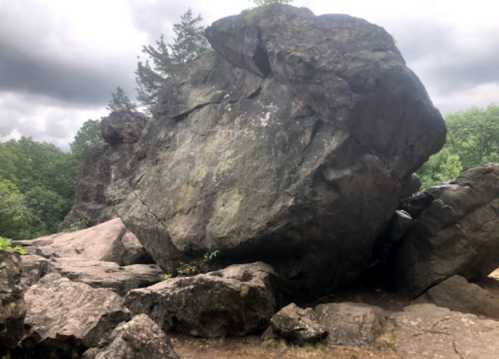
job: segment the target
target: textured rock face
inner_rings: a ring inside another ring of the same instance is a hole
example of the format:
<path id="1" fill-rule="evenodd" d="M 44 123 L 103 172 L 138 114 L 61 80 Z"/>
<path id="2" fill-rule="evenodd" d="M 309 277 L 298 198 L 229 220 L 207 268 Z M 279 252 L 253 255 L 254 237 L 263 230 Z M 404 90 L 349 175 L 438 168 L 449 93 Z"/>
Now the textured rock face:
<path id="1" fill-rule="evenodd" d="M 175 103 L 148 124 L 139 142 L 114 145 L 114 139 L 105 151 L 109 173 L 105 180 L 98 176 L 96 183 L 106 183 L 101 204 L 79 200 L 75 208 L 92 215 L 100 205 L 101 213 L 117 212 L 162 267 L 170 270 L 175 261 L 217 249 L 233 260 L 261 260 L 269 262 L 280 272 L 308 287 L 326 288 L 347 282 L 364 270 L 372 258 L 374 241 L 389 220 L 402 195 L 406 195 L 412 173 L 443 145 L 445 134 L 444 123 L 416 76 L 408 69 L 392 38 L 381 28 L 359 19 L 341 15 L 314 16 L 309 10 L 277 5 L 254 10 L 218 21 L 208 29 L 207 35 L 216 52 L 202 57 L 182 74 L 183 82 L 175 87 Z"/>
<path id="2" fill-rule="evenodd" d="M 473 315 L 456 312 L 430 304 L 409 305 L 403 312 L 396 313 L 391 316 L 396 326 L 394 347 L 403 359 L 461 359 L 465 358 L 474 359 L 496 359 L 499 352 L 499 344 L 497 340 L 499 333 L 499 321 L 480 319 Z"/>
<path id="3" fill-rule="evenodd" d="M 329 333 L 328 338 L 329 343 L 335 345 L 358 346 L 371 346 L 375 344 L 377 338 L 381 336 L 384 332 L 384 323 L 387 319 L 387 316 L 381 308 L 374 306 L 358 303 L 331 303 L 318 305 L 315 309 L 319 320 Z"/>
<path id="4" fill-rule="evenodd" d="M 171 279 L 147 288 L 131 290 L 125 299 L 127 307 L 136 314 L 141 313 L 147 314 L 165 330 L 171 329 L 183 333 L 207 338 L 229 336 L 242 336 L 263 328 L 267 324 L 276 309 L 276 301 L 273 289 L 274 272 L 269 266 L 262 263 L 229 266 L 223 270 L 195 276 Z"/>
<path id="5" fill-rule="evenodd" d="M 60 258 L 58 257 L 103 261 L 109 261 L 124 265 L 148 262 L 150 258 L 138 240 L 132 233 L 127 231 L 121 219 L 117 218 L 87 229 L 74 232 L 61 233 L 32 240 L 22 241 L 17 241 L 21 244 L 25 245 L 30 253 L 36 254 L 48 258 Z"/>
<path id="6" fill-rule="evenodd" d="M 141 265 L 141 264 L 125 266 L 120 266 L 113 262 L 94 261 L 71 258 L 63 258 L 53 262 L 53 269 L 63 276 L 68 278 L 73 281 L 85 283 L 93 287 L 104 288 L 108 288 L 119 294 L 124 296 L 128 291 L 132 289 L 146 287 L 161 281 L 164 273 L 157 265 Z"/>
<path id="7" fill-rule="evenodd" d="M 131 321 L 122 324 L 113 331 L 110 337 L 110 344 L 100 349 L 91 349 L 84 354 L 83 359 L 178 359 L 179 357 L 173 349 L 170 340 L 156 323 L 147 316 L 143 314 L 134 317 Z"/>
<path id="8" fill-rule="evenodd" d="M 324 326 L 320 323 L 316 314 L 311 308 L 304 309 L 299 307 L 293 303 L 283 308 L 271 318 L 271 325 L 270 327 L 274 336 L 281 337 L 292 343 L 303 345 L 304 344 L 317 342 L 325 338 L 328 333 Z"/>
<path id="9" fill-rule="evenodd" d="M 415 295 L 421 294 L 427 288 L 456 274 L 460 275 L 469 280 L 474 280 L 487 275 L 499 267 L 499 164 L 493 164 L 465 171 L 457 180 L 447 185 L 432 188 L 416 196 L 404 205 L 416 219 L 416 223 L 409 230 L 403 239 L 402 244 L 394 255 L 395 264 L 391 271 L 395 275 L 399 288 L 403 288 L 409 293 Z"/>
<path id="10" fill-rule="evenodd" d="M 453 276 L 431 288 L 426 292 L 423 298 L 441 307 L 445 307 L 455 311 L 470 313 L 487 317 L 494 319 L 499 320 L 499 296 L 475 284 L 470 283 L 460 276 Z"/>
<path id="11" fill-rule="evenodd" d="M 25 255 L 21 257 L 22 272 L 21 283 L 24 290 L 28 289 L 32 285 L 36 283 L 44 276 L 49 273 L 53 271 L 53 262 L 46 258 L 41 256 L 35 255 Z"/>
<path id="12" fill-rule="evenodd" d="M 116 145 L 126 143 L 134 143 L 138 141 L 147 122 L 147 117 L 144 115 L 136 112 L 123 110 L 121 111 L 114 111 L 107 117 L 103 118 L 101 123 L 102 135 L 106 142 L 112 145 Z"/>
<path id="13" fill-rule="evenodd" d="M 23 335 L 23 326 L 25 314 L 25 303 L 23 299 L 23 295 L 20 283 L 21 279 L 21 261 L 18 255 L 0 251 L 0 355 L 3 355 L 3 350 L 14 348 Z"/>
<path id="14" fill-rule="evenodd" d="M 28 351 L 33 351 L 37 356 L 32 357 L 44 357 L 41 353 L 46 353 L 47 357 L 54 355 L 63 357 L 69 355 L 77 355 L 87 348 L 97 346 L 120 322 L 128 320 L 130 315 L 123 305 L 123 299 L 109 289 L 96 289 L 82 283 L 73 282 L 56 274 L 49 274 L 44 277 L 24 294 L 27 308 L 26 323 L 30 329 L 26 337 L 23 341 L 23 347 Z"/>

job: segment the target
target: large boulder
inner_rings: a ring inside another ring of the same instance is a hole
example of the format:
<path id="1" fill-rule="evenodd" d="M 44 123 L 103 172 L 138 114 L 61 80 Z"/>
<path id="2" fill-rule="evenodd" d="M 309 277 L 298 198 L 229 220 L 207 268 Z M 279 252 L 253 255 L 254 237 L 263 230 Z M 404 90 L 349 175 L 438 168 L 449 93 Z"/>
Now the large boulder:
<path id="1" fill-rule="evenodd" d="M 445 127 L 441 116 L 432 104 L 421 82 L 407 67 L 391 36 L 383 29 L 366 21 L 344 15 L 315 16 L 307 9 L 275 4 L 216 21 L 205 33 L 216 52 L 203 55 L 179 74 L 182 82 L 173 84 L 162 110 L 146 126 L 138 142 L 107 147 L 104 158 L 110 171 L 104 182 L 102 213 L 117 212 L 163 268 L 173 270 L 176 262 L 217 250 L 231 261 L 265 260 L 287 277 L 308 288 L 330 288 L 350 281 L 365 269 L 373 258 L 373 246 L 413 181 L 411 174 L 445 143 Z M 79 198 L 75 208 L 92 214 L 93 202 Z"/>
<path id="2" fill-rule="evenodd" d="M 472 281 L 485 277 L 499 267 L 499 164 L 491 164 L 466 171 L 456 180 L 447 184 L 431 188 L 415 196 L 405 204 L 405 209 L 409 211 L 415 219 L 415 223 L 404 237 L 400 246 L 393 255 L 394 265 L 389 271 L 395 275 L 395 282 L 408 293 L 416 296 L 428 288 L 456 274 Z"/>
<path id="3" fill-rule="evenodd" d="M 30 287 L 25 294 L 27 312 L 25 322 L 29 330 L 22 343 L 23 350 L 28 353 L 33 353 L 33 358 L 58 357 L 73 357 L 80 354 L 86 349 L 97 346 L 120 322 L 129 320 L 130 314 L 123 305 L 123 299 L 109 289 L 95 289 L 86 284 L 73 282 L 56 274 L 49 274 L 44 277 L 36 284 Z"/>
<path id="4" fill-rule="evenodd" d="M 470 283 L 464 278 L 458 275 L 451 277 L 429 289 L 420 299 L 429 301 L 439 306 L 448 308 L 452 310 L 479 315 L 499 320 L 499 296 L 488 290 L 476 284 Z"/>
<path id="5" fill-rule="evenodd" d="M 131 320 L 118 326 L 111 334 L 109 339 L 110 343 L 102 348 L 93 348 L 84 353 L 83 359 L 178 359 L 179 357 L 175 352 L 169 339 L 157 324 L 151 320 L 148 316 L 142 314 L 136 316 Z"/>
<path id="6" fill-rule="evenodd" d="M 21 281 L 21 285 L 25 291 L 27 289 L 32 285 L 36 283 L 44 276 L 54 270 L 53 261 L 44 257 L 36 255 L 23 255 L 21 258 L 22 274 Z"/>
<path id="7" fill-rule="evenodd" d="M 23 324 L 26 311 L 23 296 L 21 284 L 20 285 L 22 268 L 20 257 L 16 254 L 0 251 L 0 356 L 2 356 L 4 350 L 14 348 L 23 335 Z"/>
<path id="8" fill-rule="evenodd" d="M 117 145 L 125 143 L 134 143 L 138 141 L 147 122 L 147 117 L 144 115 L 135 111 L 120 110 L 111 112 L 108 116 L 102 119 L 101 124 L 102 136 L 107 143 L 111 145 Z"/>
<path id="9" fill-rule="evenodd" d="M 71 258 L 62 258 L 52 262 L 53 270 L 75 282 L 83 282 L 93 287 L 104 288 L 109 288 L 120 295 L 124 296 L 129 290 L 139 288 L 150 286 L 162 280 L 164 273 L 157 265 L 152 265 L 140 264 L 125 266 L 120 266 L 113 262 L 96 261 Z"/>
<path id="10" fill-rule="evenodd" d="M 170 279 L 147 288 L 131 290 L 125 299 L 127 307 L 136 314 L 146 313 L 165 330 L 173 330 L 190 335 L 208 338 L 230 336 L 240 336 L 252 333 L 265 327 L 277 308 L 274 290 L 275 274 L 269 266 L 263 263 L 254 263 L 242 265 L 233 265 L 222 270 L 194 276 Z"/>
<path id="11" fill-rule="evenodd" d="M 456 312 L 430 304 L 417 304 L 409 306 L 402 311 L 391 315 L 391 319 L 395 322 L 393 345 L 400 357 L 406 359 L 461 359 L 465 358 L 474 359 L 497 359 L 499 351 L 499 322 L 494 320 L 480 319 L 474 315 Z"/>
<path id="12" fill-rule="evenodd" d="M 17 241 L 17 243 L 25 246 L 30 253 L 48 258 L 61 258 L 59 257 L 101 261 L 109 261 L 124 265 L 150 262 L 150 258 L 134 234 L 128 231 L 119 217 L 103 223 L 86 229 L 73 232 L 64 232 L 31 240 Z"/>

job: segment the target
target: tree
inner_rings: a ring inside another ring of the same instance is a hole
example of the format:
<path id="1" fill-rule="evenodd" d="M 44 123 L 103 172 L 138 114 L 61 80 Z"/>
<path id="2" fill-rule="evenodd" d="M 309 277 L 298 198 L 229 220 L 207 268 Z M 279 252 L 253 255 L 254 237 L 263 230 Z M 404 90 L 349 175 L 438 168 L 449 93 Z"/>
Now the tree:
<path id="1" fill-rule="evenodd" d="M 112 94 L 112 98 L 110 102 L 107 107 L 108 110 L 113 111 L 136 111 L 136 105 L 131 101 L 122 88 L 118 86 Z"/>
<path id="2" fill-rule="evenodd" d="M 100 121 L 98 120 L 94 120 L 88 119 L 82 126 L 78 131 L 73 141 L 70 145 L 71 151 L 73 155 L 76 162 L 81 162 L 87 155 L 89 150 L 104 143 L 103 137 L 102 137 Z"/>
<path id="3" fill-rule="evenodd" d="M 260 7 L 261 6 L 265 6 L 273 4 L 290 4 L 295 0 L 253 0 L 256 6 Z"/>
<path id="4" fill-rule="evenodd" d="M 437 154 L 431 157 L 429 161 L 422 167 L 418 173 L 425 188 L 436 184 L 446 182 L 455 178 L 464 170 L 491 162 L 499 162 L 499 106 L 490 106 L 484 109 L 474 108 L 469 110 L 450 114 L 446 117 L 447 132 L 447 142 L 443 149 Z"/>
<path id="5" fill-rule="evenodd" d="M 14 183 L 4 179 L 0 179 L 0 236 L 17 239 L 29 238 L 31 234 L 30 226 L 33 220 L 33 215 L 26 206 L 24 202 L 25 198 Z"/>
<path id="6" fill-rule="evenodd" d="M 172 42 L 168 44 L 163 34 L 153 45 L 147 45 L 143 47 L 143 52 L 147 57 L 145 61 L 139 60 L 136 72 L 136 78 L 138 95 L 138 99 L 145 105 L 152 107 L 159 102 L 160 92 L 164 86 L 175 86 L 176 77 L 184 67 L 201 55 L 209 50 L 209 44 L 204 35 L 204 28 L 201 15 L 195 16 L 190 9 L 180 17 L 179 23 L 174 24 L 173 29 L 175 35 Z"/>

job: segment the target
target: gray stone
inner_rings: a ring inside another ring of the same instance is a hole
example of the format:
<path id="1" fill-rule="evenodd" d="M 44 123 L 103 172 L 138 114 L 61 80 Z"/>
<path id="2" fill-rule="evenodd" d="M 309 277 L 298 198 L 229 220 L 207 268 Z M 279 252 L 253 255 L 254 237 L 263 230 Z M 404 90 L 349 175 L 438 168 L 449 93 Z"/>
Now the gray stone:
<path id="1" fill-rule="evenodd" d="M 134 143 L 138 141 L 147 122 L 147 117 L 144 115 L 135 111 L 120 110 L 111 112 L 109 116 L 102 118 L 101 125 L 102 135 L 105 141 L 111 145 L 117 145 L 125 143 Z"/>
<path id="2" fill-rule="evenodd" d="M 324 326 L 320 323 L 316 314 L 311 308 L 303 309 L 293 303 L 283 308 L 272 317 L 270 322 L 272 331 L 275 336 L 283 338 L 292 343 L 303 345 L 320 341 L 326 337 L 328 333 Z"/>
<path id="3" fill-rule="evenodd" d="M 321 304 L 316 307 L 315 311 L 321 324 L 325 327 L 329 334 L 328 339 L 329 344 L 335 345 L 352 346 L 372 346 L 376 344 L 376 340 L 384 333 L 384 323 L 387 319 L 387 315 L 380 307 L 359 303 L 351 303 L 346 302 L 342 303 L 333 303 Z"/>
<path id="4" fill-rule="evenodd" d="M 32 285 L 36 283 L 44 276 L 49 273 L 53 271 L 53 263 L 48 259 L 44 257 L 36 255 L 22 255 L 21 260 L 22 270 L 21 285 L 25 291 L 27 289 Z"/>
<path id="5" fill-rule="evenodd" d="M 403 359 L 497 359 L 499 351 L 499 322 L 494 320 L 480 319 L 474 315 L 450 311 L 449 309 L 438 307 L 432 304 L 419 304 L 406 307 L 403 312 L 399 312 L 390 316 L 395 323 L 394 338 L 394 348 Z"/>
<path id="6" fill-rule="evenodd" d="M 491 164 L 466 171 L 456 180 L 448 184 L 431 188 L 424 193 L 414 197 L 405 205 L 407 209 L 416 219 L 415 223 L 406 234 L 399 249 L 394 254 L 395 262 L 390 272 L 394 274 L 397 286 L 413 296 L 421 295 L 427 288 L 457 274 L 471 281 L 484 277 L 499 267 L 499 164 Z"/>
<path id="7" fill-rule="evenodd" d="M 465 278 L 455 275 L 429 289 L 422 297 L 422 299 L 429 301 L 439 306 L 448 308 L 452 310 L 484 316 L 493 319 L 499 320 L 499 296 L 495 295 L 491 292 L 475 284 L 468 282 Z"/>
<path id="8" fill-rule="evenodd" d="M 230 336 L 241 336 L 252 333 L 265 327 L 276 310 L 276 302 L 274 288 L 275 273 L 267 264 L 257 263 L 230 266 L 222 270 L 193 276 L 170 279 L 149 287 L 130 291 L 125 299 L 127 307 L 135 314 L 143 313 L 147 314 L 165 330 L 174 330 L 181 333 L 208 338 Z"/>
<path id="9" fill-rule="evenodd" d="M 175 352 L 169 339 L 157 324 L 151 320 L 148 316 L 142 314 L 135 317 L 131 320 L 118 326 L 111 334 L 110 339 L 110 343 L 102 348 L 94 348 L 89 350 L 83 355 L 83 359 L 178 359 L 179 357 Z"/>
<path id="10" fill-rule="evenodd" d="M 25 323 L 29 326 L 29 331 L 22 343 L 26 351 L 32 351 L 39 354 L 46 353 L 47 357 L 51 355 L 75 355 L 90 347 L 98 346 L 101 342 L 120 322 L 128 320 L 130 315 L 123 305 L 123 299 L 109 289 L 95 289 L 86 284 L 73 282 L 56 274 L 49 274 L 44 277 L 36 284 L 30 287 L 25 294 L 27 310 Z"/>
<path id="11" fill-rule="evenodd" d="M 19 255 L 2 251 L 0 251 L 0 355 L 3 355 L 3 351 L 14 348 L 23 335 L 23 324 L 26 311 L 23 297 L 22 288 L 20 284 L 22 267 Z"/>
<path id="12" fill-rule="evenodd" d="M 164 270 L 174 270 L 176 263 L 210 251 L 220 250 L 222 256 L 233 262 L 266 261 L 286 277 L 306 288 L 325 290 L 351 281 L 364 271 L 372 260 L 374 243 L 390 220 L 402 196 L 406 195 L 412 173 L 444 144 L 445 124 L 417 77 L 407 67 L 391 36 L 383 29 L 363 20 L 343 15 L 314 16 L 310 11 L 279 4 L 245 12 L 240 15 L 219 20 L 207 29 L 207 36 L 216 52 L 202 56 L 179 73 L 182 83 L 172 85 L 176 96 L 167 98 L 172 104 L 147 123 L 138 142 L 107 146 L 88 163 L 88 170 L 96 170 L 94 183 L 88 173 L 81 188 L 93 195 L 86 202 L 84 193 L 77 195 L 76 209 L 96 221 L 116 212 Z"/>

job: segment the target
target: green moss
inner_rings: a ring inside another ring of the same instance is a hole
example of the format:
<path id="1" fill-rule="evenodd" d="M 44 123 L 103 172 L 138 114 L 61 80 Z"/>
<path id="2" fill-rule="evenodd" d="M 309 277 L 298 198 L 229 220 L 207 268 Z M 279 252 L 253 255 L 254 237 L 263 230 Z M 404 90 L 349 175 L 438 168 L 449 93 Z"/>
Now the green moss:
<path id="1" fill-rule="evenodd" d="M 13 245 L 11 240 L 3 237 L 0 237 L 0 251 L 3 251 L 11 253 L 16 253 L 20 255 L 26 255 L 28 252 L 22 247 Z"/>

